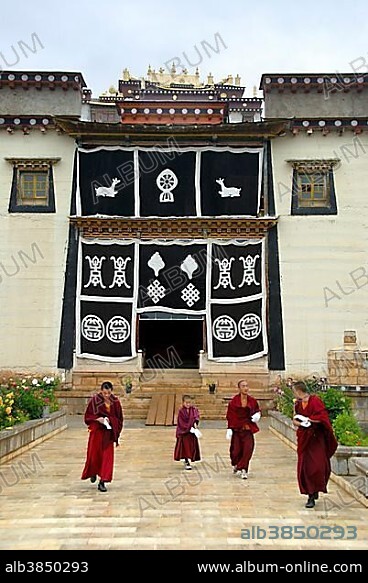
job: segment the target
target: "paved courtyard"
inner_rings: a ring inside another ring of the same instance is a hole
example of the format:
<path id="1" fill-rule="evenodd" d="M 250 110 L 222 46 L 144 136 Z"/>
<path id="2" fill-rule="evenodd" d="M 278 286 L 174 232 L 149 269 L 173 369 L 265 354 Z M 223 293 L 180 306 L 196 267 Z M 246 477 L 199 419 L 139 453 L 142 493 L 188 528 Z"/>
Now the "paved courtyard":
<path id="1" fill-rule="evenodd" d="M 201 443 L 202 461 L 190 472 L 184 470 L 181 463 L 173 461 L 175 427 L 146 427 L 143 422 L 127 421 L 122 435 L 121 446 L 116 451 L 114 479 L 106 493 L 98 492 L 95 484 L 79 480 L 84 463 L 88 435 L 81 416 L 68 417 L 68 429 L 4 464 L 0 467 L 0 549 L 29 550 L 110 549 L 114 550 L 209 549 L 227 550 L 258 549 L 368 549 L 368 510 L 335 482 L 330 481 L 329 494 L 321 496 L 314 510 L 304 508 L 306 497 L 299 495 L 296 479 L 296 453 L 268 430 L 268 419 L 262 418 L 248 480 L 232 475 L 228 452 L 229 443 L 225 438 L 225 424 L 221 422 L 203 422 Z"/>

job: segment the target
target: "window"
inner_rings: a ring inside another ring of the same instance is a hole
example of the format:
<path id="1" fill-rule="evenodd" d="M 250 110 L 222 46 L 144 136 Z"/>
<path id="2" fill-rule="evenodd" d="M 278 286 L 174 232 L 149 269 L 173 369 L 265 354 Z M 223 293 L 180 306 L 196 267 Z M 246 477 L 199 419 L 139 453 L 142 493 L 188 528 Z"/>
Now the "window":
<path id="1" fill-rule="evenodd" d="M 17 191 L 17 204 L 20 205 L 47 206 L 49 201 L 48 176 L 48 172 L 39 172 L 19 171 L 19 185 Z"/>
<path id="2" fill-rule="evenodd" d="M 13 176 L 9 207 L 9 212 L 28 212 L 35 213 L 44 212 L 51 213 L 55 212 L 55 199 L 53 175 L 53 164 L 59 161 L 59 158 L 51 159 L 21 159 L 7 158 L 5 159 L 13 165 Z"/>
<path id="3" fill-rule="evenodd" d="M 337 214 L 336 199 L 334 185 L 333 167 L 339 160 L 321 161 L 300 161 L 294 160 L 288 162 L 292 162 L 294 168 L 293 177 L 292 202 L 291 214 L 306 215 L 314 214 L 312 215 Z"/>

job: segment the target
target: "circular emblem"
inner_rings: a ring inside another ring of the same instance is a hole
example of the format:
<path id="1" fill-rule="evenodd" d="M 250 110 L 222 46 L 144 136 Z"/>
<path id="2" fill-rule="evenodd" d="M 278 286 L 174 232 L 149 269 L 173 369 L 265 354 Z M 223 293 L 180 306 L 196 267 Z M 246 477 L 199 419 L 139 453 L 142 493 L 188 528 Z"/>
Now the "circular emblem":
<path id="1" fill-rule="evenodd" d="M 243 316 L 240 320 L 238 324 L 238 330 L 241 337 L 246 340 L 253 340 L 258 337 L 261 331 L 262 327 L 261 320 L 258 315 L 250 313 Z"/>
<path id="2" fill-rule="evenodd" d="M 109 340 L 115 343 L 121 343 L 126 341 L 130 334 L 130 325 L 128 321 L 124 317 L 120 316 L 115 316 L 108 321 L 106 328 L 106 335 Z"/>
<path id="3" fill-rule="evenodd" d="M 223 342 L 227 342 L 232 340 L 236 337 L 237 333 L 237 329 L 235 321 L 229 316 L 225 314 L 216 318 L 213 323 L 213 336 L 219 341 Z"/>
<path id="4" fill-rule="evenodd" d="M 105 331 L 104 323 L 98 316 L 94 315 L 88 315 L 83 318 L 81 325 L 81 332 L 83 337 L 88 340 L 94 342 L 98 342 L 104 337 Z"/>

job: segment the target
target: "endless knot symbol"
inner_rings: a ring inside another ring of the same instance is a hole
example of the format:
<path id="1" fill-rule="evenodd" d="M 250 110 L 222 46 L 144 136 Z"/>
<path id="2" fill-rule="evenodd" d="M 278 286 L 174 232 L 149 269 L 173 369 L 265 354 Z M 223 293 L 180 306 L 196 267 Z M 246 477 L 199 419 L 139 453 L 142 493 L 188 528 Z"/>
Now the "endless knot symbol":
<path id="1" fill-rule="evenodd" d="M 182 300 L 190 307 L 191 307 L 199 300 L 200 296 L 199 290 L 191 283 L 190 283 L 182 290 L 181 295 Z"/>
<path id="2" fill-rule="evenodd" d="M 159 280 L 155 279 L 147 288 L 147 294 L 156 305 L 165 295 L 165 288 L 160 284 Z"/>

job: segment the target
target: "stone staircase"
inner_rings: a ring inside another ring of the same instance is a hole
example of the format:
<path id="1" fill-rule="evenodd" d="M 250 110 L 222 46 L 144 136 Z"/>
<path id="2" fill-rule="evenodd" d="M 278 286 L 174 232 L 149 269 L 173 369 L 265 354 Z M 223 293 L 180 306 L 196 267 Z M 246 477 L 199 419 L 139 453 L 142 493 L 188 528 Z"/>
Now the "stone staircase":
<path id="1" fill-rule="evenodd" d="M 274 406 L 273 394 L 269 387 L 269 380 L 268 373 L 237 374 L 223 373 L 212 375 L 212 379 L 216 382 L 216 394 L 209 394 L 207 375 L 203 375 L 196 369 L 145 369 L 143 373 L 133 375 L 133 389 L 131 393 L 126 394 L 122 380 L 123 376 L 121 372 L 92 372 L 86 373 L 74 372 L 72 385 L 57 392 L 57 396 L 61 405 L 65 406 L 69 414 L 76 414 L 83 415 L 90 396 L 96 392 L 103 381 L 110 380 L 114 386 L 114 391 L 121 401 L 126 419 L 146 419 L 150 408 L 152 397 L 156 395 L 168 395 L 175 396 L 175 409 L 181 402 L 181 397 L 185 394 L 189 394 L 200 411 L 202 420 L 224 420 L 228 403 L 231 397 L 237 393 L 237 383 L 241 377 L 247 379 L 251 388 L 251 394 L 257 399 L 264 414 Z"/>

